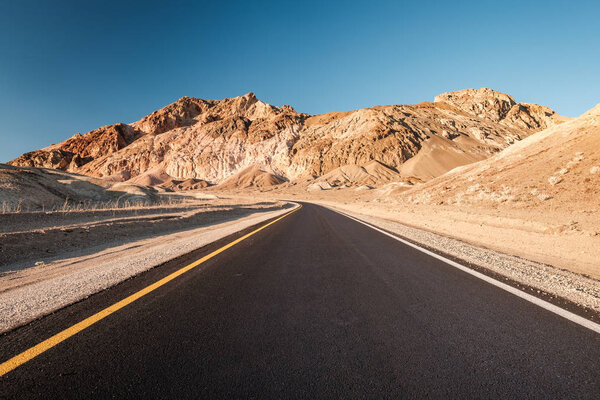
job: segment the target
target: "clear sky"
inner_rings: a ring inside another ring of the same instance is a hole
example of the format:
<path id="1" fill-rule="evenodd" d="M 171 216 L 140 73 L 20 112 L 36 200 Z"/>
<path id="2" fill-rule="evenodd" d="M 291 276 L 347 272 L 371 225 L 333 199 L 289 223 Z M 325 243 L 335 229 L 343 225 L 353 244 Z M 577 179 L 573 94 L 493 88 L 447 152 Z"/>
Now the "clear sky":
<path id="1" fill-rule="evenodd" d="M 220 99 L 254 91 L 259 99 L 277 105 L 290 104 L 300 111 L 312 114 L 361 108 L 381 104 L 407 104 L 429 101 L 440 92 L 485 86 L 511 94 L 516 100 L 547 105 L 564 115 L 577 116 L 600 102 L 600 2 L 596 1 L 360 1 L 189 1 L 55 1 L 0 0 L 0 162 L 110 123 L 131 122 L 183 96 Z"/>

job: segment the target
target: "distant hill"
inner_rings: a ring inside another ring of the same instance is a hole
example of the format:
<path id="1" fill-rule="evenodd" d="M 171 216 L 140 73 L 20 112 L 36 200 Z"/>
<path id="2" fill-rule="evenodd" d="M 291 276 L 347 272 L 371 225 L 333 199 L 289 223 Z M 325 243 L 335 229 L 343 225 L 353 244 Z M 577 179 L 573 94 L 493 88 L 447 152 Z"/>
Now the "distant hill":
<path id="1" fill-rule="evenodd" d="M 116 181 L 131 180 L 145 184 L 170 184 L 171 180 L 189 183 L 218 184 L 252 166 L 285 180 L 323 176 L 341 167 L 352 165 L 363 166 L 376 160 L 401 178 L 411 177 L 424 182 L 456 167 L 488 158 L 511 144 L 545 128 L 562 123 L 566 120 L 547 107 L 515 102 L 511 96 L 484 88 L 476 90 L 471 89 L 442 94 L 432 103 L 380 106 L 347 112 L 337 112 L 313 116 L 297 112 L 290 106 L 276 107 L 258 100 L 253 93 L 221 100 L 207 100 L 185 97 L 131 124 L 108 125 L 82 135 L 77 134 L 61 143 L 25 154 L 11 161 L 10 165 L 58 169 Z M 374 185 L 390 181 L 387 172 L 381 179 L 375 178 Z"/>
<path id="2" fill-rule="evenodd" d="M 511 207 L 534 208 L 584 212 L 591 216 L 599 213 L 600 185 L 600 104 L 578 118 L 560 125 L 554 126 L 534 134 L 488 159 L 458 168 L 424 184 L 402 193 L 401 198 L 413 203 L 436 204 L 492 205 L 507 204 Z"/>

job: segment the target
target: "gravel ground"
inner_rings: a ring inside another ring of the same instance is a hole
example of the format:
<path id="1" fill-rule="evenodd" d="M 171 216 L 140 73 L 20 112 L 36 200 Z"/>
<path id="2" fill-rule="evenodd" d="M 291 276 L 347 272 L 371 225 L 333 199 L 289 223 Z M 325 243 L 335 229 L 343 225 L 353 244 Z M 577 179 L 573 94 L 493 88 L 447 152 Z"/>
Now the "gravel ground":
<path id="1" fill-rule="evenodd" d="M 99 253 L 60 261 L 39 267 L 29 268 L 0 278 L 0 333 L 9 330 L 66 306 L 107 288 L 149 269 L 241 230 L 289 211 L 291 207 L 284 207 L 275 211 L 257 212 L 249 216 L 215 225 L 141 240 L 105 250 Z M 225 212 L 222 220 L 227 220 L 229 216 Z"/>
<path id="2" fill-rule="evenodd" d="M 600 281 L 568 271 L 499 252 L 471 245 L 455 239 L 430 232 L 406 226 L 398 222 L 354 212 L 327 204 L 327 207 L 335 208 L 349 215 L 422 245 L 465 261 L 478 267 L 491 271 L 523 285 L 537 289 L 538 293 L 544 293 L 554 297 L 563 298 L 595 312 L 600 312 Z"/>
<path id="3" fill-rule="evenodd" d="M 200 202 L 195 202 L 188 205 L 176 206 L 151 206 L 135 208 L 111 209 L 89 210 L 76 211 L 32 212 L 14 213 L 0 214 L 0 233 L 11 233 L 35 230 L 41 230 L 56 227 L 66 227 L 65 220 L 70 225 L 86 224 L 96 223 L 112 219 L 140 217 L 150 215 L 159 215 L 173 213 L 182 213 L 197 209 L 204 204 Z M 209 205 L 212 203 L 208 202 L 205 204 Z"/>
<path id="4" fill-rule="evenodd" d="M 32 267 L 37 264 L 49 264 L 55 261 L 98 253 L 105 249 L 152 237 L 208 226 L 243 217 L 256 212 L 280 210 L 282 203 L 274 202 L 235 204 L 230 200 L 216 200 L 208 203 L 199 202 L 185 208 L 181 207 L 150 207 L 146 209 L 114 210 L 115 214 L 110 211 L 95 211 L 45 214 L 46 213 L 27 213 L 8 215 L 0 215 L 0 226 L 6 229 L 5 224 L 12 227 L 14 231 L 0 232 L 0 274 Z"/>

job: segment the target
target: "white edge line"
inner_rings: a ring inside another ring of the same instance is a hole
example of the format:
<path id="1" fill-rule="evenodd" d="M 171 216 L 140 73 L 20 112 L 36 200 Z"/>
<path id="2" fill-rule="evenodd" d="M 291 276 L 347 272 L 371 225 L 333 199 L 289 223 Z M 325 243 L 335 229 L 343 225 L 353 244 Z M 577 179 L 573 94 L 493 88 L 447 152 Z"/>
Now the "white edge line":
<path id="1" fill-rule="evenodd" d="M 484 274 L 467 267 L 410 242 L 368 223 L 342 212 L 327 206 L 323 206 L 326 208 L 371 228 L 381 233 L 448 264 L 469 274 L 489 283 L 538 306 L 556 314 L 566 319 L 600 334 L 600 324 L 596 323 L 537 297 L 529 294 L 509 285 Z"/>

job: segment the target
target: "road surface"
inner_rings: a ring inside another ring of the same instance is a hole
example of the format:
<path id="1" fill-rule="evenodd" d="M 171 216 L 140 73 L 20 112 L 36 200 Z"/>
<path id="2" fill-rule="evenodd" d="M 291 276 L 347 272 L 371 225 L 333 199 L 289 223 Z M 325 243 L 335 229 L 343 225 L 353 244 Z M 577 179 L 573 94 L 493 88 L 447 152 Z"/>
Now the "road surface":
<path id="1" fill-rule="evenodd" d="M 600 335 L 496 287 L 342 215 L 316 205 L 306 204 L 299 210 L 278 221 L 38 355 L 0 378 L 0 397 L 12 399 L 59 398 L 410 398 L 600 398 Z M 0 337 L 0 361 L 5 361 L 236 239 L 229 237 Z"/>

